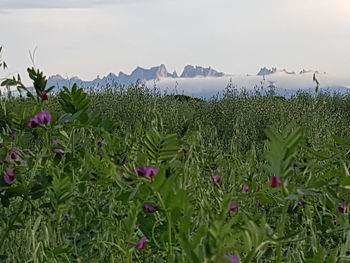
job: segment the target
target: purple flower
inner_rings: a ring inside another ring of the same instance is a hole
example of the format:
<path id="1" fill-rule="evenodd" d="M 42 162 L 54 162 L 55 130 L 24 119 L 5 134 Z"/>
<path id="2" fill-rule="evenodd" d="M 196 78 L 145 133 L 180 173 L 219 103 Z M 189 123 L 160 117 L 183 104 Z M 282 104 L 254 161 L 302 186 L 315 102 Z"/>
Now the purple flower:
<path id="1" fill-rule="evenodd" d="M 230 210 L 233 212 L 238 212 L 238 205 L 236 204 L 231 204 L 230 206 Z"/>
<path id="2" fill-rule="evenodd" d="M 145 204 L 144 206 L 147 214 L 148 213 L 152 213 L 156 212 L 156 208 L 152 205 L 150 204 Z"/>
<path id="3" fill-rule="evenodd" d="M 258 207 L 263 207 L 264 205 L 264 203 L 260 201 L 258 203 Z"/>
<path id="4" fill-rule="evenodd" d="M 340 214 L 344 214 L 345 212 L 345 204 L 342 202 L 343 203 L 339 203 L 338 209 L 338 213 Z"/>
<path id="5" fill-rule="evenodd" d="M 13 149 L 10 151 L 10 155 L 11 159 L 15 160 L 15 161 L 19 160 L 18 150 L 17 149 Z"/>
<path id="6" fill-rule="evenodd" d="M 44 124 L 44 125 L 49 123 L 50 122 L 52 118 L 51 114 L 47 111 L 44 111 L 40 113 L 37 116 L 38 120 L 42 123 L 40 124 Z"/>
<path id="7" fill-rule="evenodd" d="M 211 177 L 213 181 L 219 184 L 223 183 L 222 182 L 222 180 L 220 176 L 218 175 L 212 175 Z"/>
<path id="8" fill-rule="evenodd" d="M 5 182 L 10 185 L 13 184 L 14 180 L 15 180 L 15 176 L 13 170 L 9 168 L 6 169 L 6 174 L 4 176 L 4 178 L 3 176 Z"/>
<path id="9" fill-rule="evenodd" d="M 281 178 L 278 176 L 272 176 L 271 179 L 271 187 L 274 188 L 281 186 Z"/>
<path id="10" fill-rule="evenodd" d="M 31 128 L 35 128 L 39 126 L 39 124 L 35 118 L 34 118 L 30 119 L 30 120 L 28 124 L 29 127 Z"/>
<path id="11" fill-rule="evenodd" d="M 54 149 L 53 152 L 57 154 L 62 155 L 65 153 L 63 149 Z"/>
<path id="12" fill-rule="evenodd" d="M 225 258 L 229 259 L 231 263 L 240 263 L 240 257 L 239 257 L 235 255 L 225 255 Z"/>
<path id="13" fill-rule="evenodd" d="M 6 156 L 3 160 L 3 162 L 8 164 L 12 162 L 10 157 L 8 156 Z"/>
<path id="14" fill-rule="evenodd" d="M 242 189 L 243 191 L 243 192 L 247 193 L 249 190 L 249 186 L 246 184 L 244 184 Z"/>
<path id="15" fill-rule="evenodd" d="M 66 221 L 70 220 L 70 216 L 67 214 L 66 213 L 63 217 L 63 220 Z"/>
<path id="16" fill-rule="evenodd" d="M 147 246 L 147 242 L 146 244 L 147 238 L 148 237 L 143 236 L 145 237 L 142 237 L 138 243 L 135 248 L 139 250 L 142 250 L 146 248 Z"/>
<path id="17" fill-rule="evenodd" d="M 153 166 L 148 166 L 150 167 L 146 167 L 136 168 L 135 170 L 136 172 L 139 177 L 152 178 L 156 176 L 158 172 L 158 168 Z"/>
<path id="18" fill-rule="evenodd" d="M 53 140 L 52 143 L 54 145 L 56 145 L 60 144 L 60 141 L 58 140 Z"/>
<path id="19" fill-rule="evenodd" d="M 34 117 L 29 120 L 28 126 L 31 128 L 35 128 L 39 126 L 47 124 L 51 121 L 52 117 L 50 113 L 47 111 L 43 111 Z"/>

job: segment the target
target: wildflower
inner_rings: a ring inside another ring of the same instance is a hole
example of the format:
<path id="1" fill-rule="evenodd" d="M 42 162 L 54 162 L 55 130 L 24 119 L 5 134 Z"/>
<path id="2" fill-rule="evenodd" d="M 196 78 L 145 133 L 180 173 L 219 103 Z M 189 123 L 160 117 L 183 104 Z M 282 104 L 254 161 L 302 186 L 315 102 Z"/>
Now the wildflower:
<path id="1" fill-rule="evenodd" d="M 144 206 L 147 213 L 152 213 L 156 212 L 156 209 L 153 205 L 149 204 L 145 204 Z"/>
<path id="2" fill-rule="evenodd" d="M 230 210 L 233 212 L 238 212 L 238 205 L 236 204 L 231 204 L 230 206 Z"/>
<path id="3" fill-rule="evenodd" d="M 62 155 L 65 153 L 63 149 L 54 149 L 53 152 L 57 154 Z"/>
<path id="4" fill-rule="evenodd" d="M 249 186 L 246 184 L 244 184 L 243 189 L 242 187 L 243 192 L 247 193 L 249 190 Z"/>
<path id="5" fill-rule="evenodd" d="M 152 178 L 156 176 L 158 172 L 158 168 L 153 166 L 149 166 L 149 167 L 140 168 L 136 168 L 135 170 L 138 176 L 141 177 Z"/>
<path id="6" fill-rule="evenodd" d="M 218 175 L 212 175 L 211 177 L 213 181 L 219 184 L 223 183 L 222 182 L 221 177 Z"/>
<path id="7" fill-rule="evenodd" d="M 6 174 L 4 176 L 4 178 L 3 176 L 5 182 L 10 185 L 13 184 L 14 180 L 15 180 L 15 176 L 12 169 L 8 168 L 6 170 Z"/>
<path id="8" fill-rule="evenodd" d="M 345 204 L 342 202 L 343 203 L 339 203 L 338 209 L 338 213 L 340 214 L 344 214 L 345 212 Z"/>
<path id="9" fill-rule="evenodd" d="M 238 256 L 234 255 L 225 255 L 225 258 L 229 259 L 231 263 L 240 263 L 240 258 Z"/>
<path id="10" fill-rule="evenodd" d="M 48 99 L 48 94 L 45 92 L 44 92 L 41 97 L 41 98 L 43 101 L 47 101 Z"/>
<path id="11" fill-rule="evenodd" d="M 274 188 L 281 186 L 281 178 L 278 176 L 272 176 L 271 179 L 271 187 Z"/>
<path id="12" fill-rule="evenodd" d="M 58 140 L 53 140 L 52 143 L 54 145 L 56 145 L 60 144 L 60 141 Z"/>
<path id="13" fill-rule="evenodd" d="M 264 203 L 260 201 L 258 203 L 258 207 L 263 207 L 264 205 Z"/>
<path id="14" fill-rule="evenodd" d="M 51 121 L 52 117 L 50 113 L 47 111 L 43 111 L 34 117 L 29 120 L 28 126 L 31 128 L 35 128 L 39 126 L 47 124 Z"/>
<path id="15" fill-rule="evenodd" d="M 11 159 L 15 160 L 16 162 L 19 158 L 19 157 L 17 149 L 13 149 L 10 151 L 10 155 Z"/>
<path id="16" fill-rule="evenodd" d="M 147 242 L 146 244 L 147 238 L 148 237 L 143 236 L 145 237 L 142 237 L 138 243 L 135 248 L 139 250 L 142 250 L 146 248 L 147 246 Z"/>
<path id="17" fill-rule="evenodd" d="M 63 220 L 66 221 L 70 220 L 70 216 L 67 214 L 66 213 L 63 217 Z"/>
<path id="18" fill-rule="evenodd" d="M 9 156 L 6 156 L 3 160 L 3 162 L 8 164 L 12 162 Z"/>

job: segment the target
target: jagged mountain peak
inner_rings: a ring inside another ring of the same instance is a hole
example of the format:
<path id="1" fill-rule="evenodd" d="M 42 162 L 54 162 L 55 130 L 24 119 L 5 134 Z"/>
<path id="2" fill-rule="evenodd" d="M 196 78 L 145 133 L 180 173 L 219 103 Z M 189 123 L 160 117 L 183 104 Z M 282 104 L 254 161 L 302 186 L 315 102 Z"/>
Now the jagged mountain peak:
<path id="1" fill-rule="evenodd" d="M 199 76 L 208 77 L 220 77 L 224 76 L 224 73 L 216 71 L 209 66 L 210 67 L 206 68 L 200 66 L 186 65 L 180 77 L 183 78 L 191 78 Z"/>
<path id="2" fill-rule="evenodd" d="M 273 67 L 270 69 L 266 67 L 262 67 L 264 68 L 261 68 L 257 74 L 259 76 L 261 76 L 273 74 L 277 72 L 277 68 L 275 67 Z"/>

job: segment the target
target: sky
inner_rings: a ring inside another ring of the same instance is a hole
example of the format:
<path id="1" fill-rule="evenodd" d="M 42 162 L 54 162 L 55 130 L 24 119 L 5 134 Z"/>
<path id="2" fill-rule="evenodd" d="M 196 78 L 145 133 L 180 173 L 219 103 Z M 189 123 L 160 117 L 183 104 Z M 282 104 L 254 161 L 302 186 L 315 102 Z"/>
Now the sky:
<path id="1" fill-rule="evenodd" d="M 297 72 L 304 68 L 318 70 L 336 74 L 350 76 L 350 0 L 101 0 L 0 0 L 0 46 L 3 46 L 3 58 L 10 68 L 5 72 L 0 72 L 0 76 L 17 73 L 24 74 L 27 67 L 33 65 L 28 52 L 35 50 L 35 66 L 49 75 L 60 74 L 67 77 L 77 76 L 88 81 L 99 75 L 104 76 L 110 72 L 117 73 L 122 71 L 128 74 L 138 66 L 146 68 L 162 64 L 166 65 L 169 72 L 176 70 L 180 73 L 185 65 L 189 64 L 212 67 L 223 72 L 233 74 L 256 74 L 262 66 L 284 68 Z"/>

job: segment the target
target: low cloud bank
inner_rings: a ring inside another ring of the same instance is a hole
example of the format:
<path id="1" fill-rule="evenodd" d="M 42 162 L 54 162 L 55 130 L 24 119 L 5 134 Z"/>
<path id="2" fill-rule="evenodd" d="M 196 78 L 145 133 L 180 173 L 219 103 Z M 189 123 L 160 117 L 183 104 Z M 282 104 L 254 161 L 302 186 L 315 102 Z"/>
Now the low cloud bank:
<path id="1" fill-rule="evenodd" d="M 235 76 L 196 78 L 180 78 L 176 79 L 166 78 L 155 81 L 148 81 L 146 86 L 151 87 L 155 86 L 162 92 L 183 94 L 191 96 L 209 98 L 218 94 L 222 94 L 227 87 L 238 92 L 245 90 L 249 92 L 253 92 L 257 90 L 264 94 L 265 93 L 274 90 L 277 95 L 286 96 L 294 95 L 298 91 L 304 91 L 313 93 L 315 89 L 315 84 L 313 81 L 313 74 L 300 74 L 290 75 L 282 73 L 278 73 L 263 77 L 261 76 Z M 328 74 L 322 74 L 318 75 L 315 75 L 320 84 L 320 92 L 326 92 L 347 93 L 350 89 L 350 78 L 333 76 Z"/>

